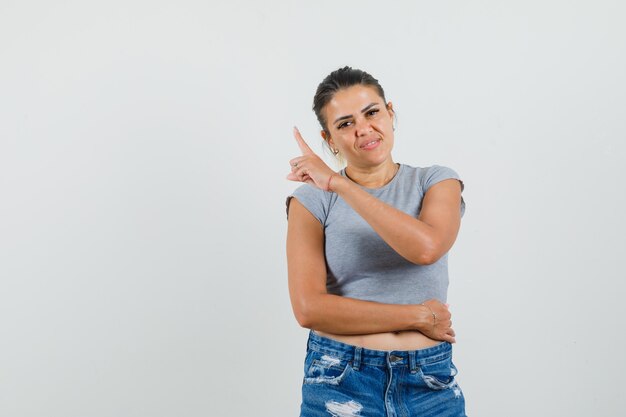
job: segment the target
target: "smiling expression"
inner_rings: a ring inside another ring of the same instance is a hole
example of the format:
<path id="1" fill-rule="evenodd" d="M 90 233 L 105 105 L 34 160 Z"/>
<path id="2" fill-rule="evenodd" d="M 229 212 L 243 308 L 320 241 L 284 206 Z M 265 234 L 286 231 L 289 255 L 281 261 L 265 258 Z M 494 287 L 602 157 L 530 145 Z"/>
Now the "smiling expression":
<path id="1" fill-rule="evenodd" d="M 363 166 L 382 164 L 390 158 L 393 145 L 393 111 L 391 102 L 386 105 L 374 88 L 362 85 L 357 85 L 337 91 L 323 110 L 326 118 L 330 138 L 326 132 L 322 131 L 322 137 L 327 140 L 330 146 L 339 150 L 341 155 L 347 160 L 348 165 Z"/>

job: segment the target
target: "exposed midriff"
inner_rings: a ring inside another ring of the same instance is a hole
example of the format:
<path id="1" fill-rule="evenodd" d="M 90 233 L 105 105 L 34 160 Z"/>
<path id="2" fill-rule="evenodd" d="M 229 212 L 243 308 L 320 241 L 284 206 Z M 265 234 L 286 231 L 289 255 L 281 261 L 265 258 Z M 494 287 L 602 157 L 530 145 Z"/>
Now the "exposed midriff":
<path id="1" fill-rule="evenodd" d="M 378 333 L 373 334 L 355 335 L 339 335 L 313 330 L 321 336 L 336 340 L 347 344 L 370 349 L 387 351 L 396 350 L 415 350 L 427 348 L 442 343 L 442 341 L 435 340 L 428 337 L 418 331 L 409 331 Z"/>

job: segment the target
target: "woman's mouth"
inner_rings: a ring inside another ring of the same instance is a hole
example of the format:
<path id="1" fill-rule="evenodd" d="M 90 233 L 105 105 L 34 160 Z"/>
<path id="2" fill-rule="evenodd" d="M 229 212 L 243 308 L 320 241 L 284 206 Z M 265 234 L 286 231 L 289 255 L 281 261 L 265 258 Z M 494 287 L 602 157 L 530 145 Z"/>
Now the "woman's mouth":
<path id="1" fill-rule="evenodd" d="M 377 147 L 380 143 L 380 139 L 376 139 L 368 142 L 361 146 L 361 149 L 367 150 L 371 150 Z"/>

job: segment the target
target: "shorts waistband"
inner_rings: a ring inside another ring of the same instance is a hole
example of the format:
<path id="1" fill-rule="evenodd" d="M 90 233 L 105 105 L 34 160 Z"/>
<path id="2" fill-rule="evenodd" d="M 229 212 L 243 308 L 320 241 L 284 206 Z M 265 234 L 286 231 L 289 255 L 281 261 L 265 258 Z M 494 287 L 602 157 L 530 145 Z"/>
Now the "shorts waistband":
<path id="1" fill-rule="evenodd" d="M 452 346 L 449 342 L 443 341 L 439 344 L 431 347 L 414 350 L 393 350 L 387 351 L 370 349 L 348 344 L 322 336 L 311 330 L 307 342 L 307 349 L 319 352 L 340 359 L 352 361 L 357 368 L 362 364 L 374 366 L 409 366 L 412 371 L 418 366 L 442 360 L 452 356 Z"/>

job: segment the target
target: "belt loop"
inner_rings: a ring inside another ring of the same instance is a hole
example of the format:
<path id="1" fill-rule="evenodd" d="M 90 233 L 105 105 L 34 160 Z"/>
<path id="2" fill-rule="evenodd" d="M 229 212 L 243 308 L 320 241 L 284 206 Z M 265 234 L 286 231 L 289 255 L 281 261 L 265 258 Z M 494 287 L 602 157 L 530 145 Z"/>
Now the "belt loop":
<path id="1" fill-rule="evenodd" d="M 415 356 L 415 351 L 409 351 L 409 361 L 410 371 L 412 374 L 416 373 L 417 369 L 417 366 Z"/>
<path id="2" fill-rule="evenodd" d="M 355 349 L 353 363 L 352 365 L 353 369 L 358 371 L 360 367 L 361 361 L 362 348 L 357 346 Z"/>

